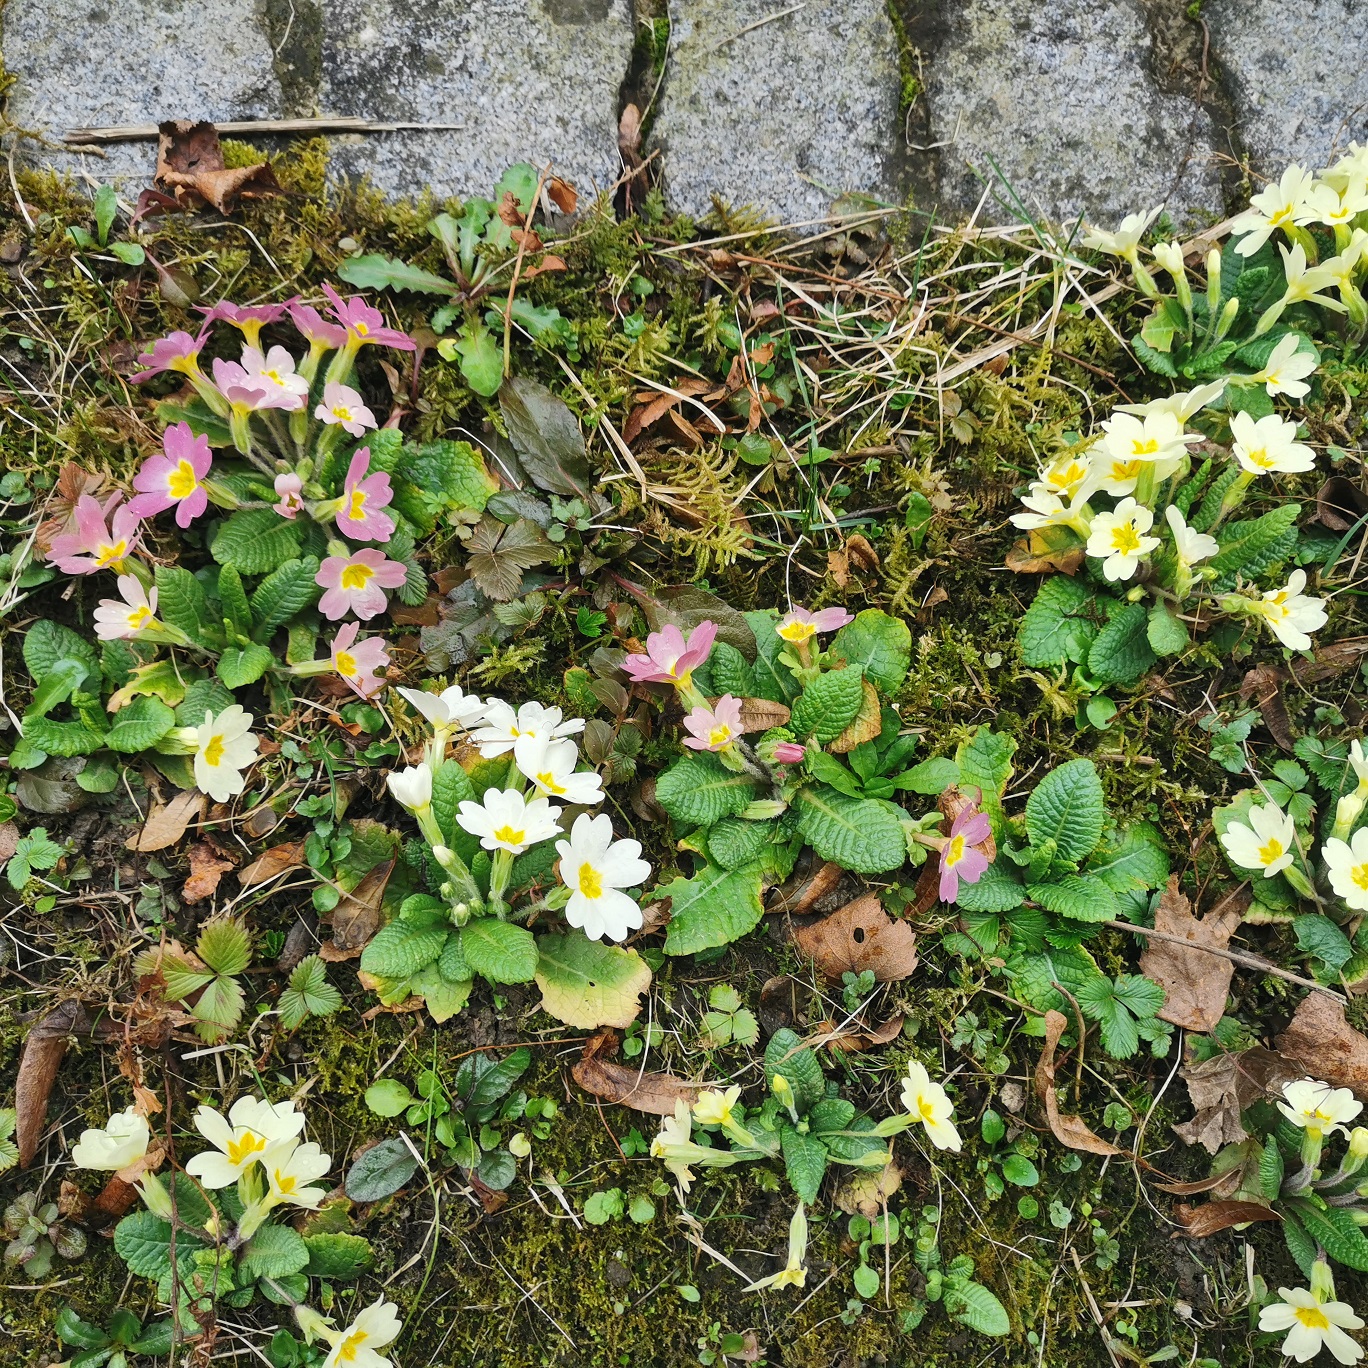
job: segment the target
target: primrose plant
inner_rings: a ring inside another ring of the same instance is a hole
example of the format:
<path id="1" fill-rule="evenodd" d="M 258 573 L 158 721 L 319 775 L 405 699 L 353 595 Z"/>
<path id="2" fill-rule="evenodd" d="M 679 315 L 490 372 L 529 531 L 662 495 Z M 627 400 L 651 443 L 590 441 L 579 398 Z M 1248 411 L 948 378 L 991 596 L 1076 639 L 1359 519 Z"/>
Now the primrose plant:
<path id="1" fill-rule="evenodd" d="M 334 1282 L 354 1279 L 371 1266 L 373 1256 L 368 1240 L 340 1229 L 332 1219 L 311 1230 L 309 1220 L 323 1205 L 328 1189 L 315 1185 L 328 1174 L 333 1160 L 314 1142 L 301 1140 L 307 1118 L 289 1101 L 273 1103 L 255 1096 L 243 1096 L 225 1114 L 206 1104 L 195 1110 L 194 1127 L 211 1146 L 192 1157 L 167 1181 L 156 1173 L 166 1157 L 164 1148 L 154 1141 L 146 1118 L 133 1107 L 112 1117 L 104 1127 L 84 1130 L 71 1154 L 76 1167 L 106 1173 L 136 1188 L 143 1206 L 123 1217 L 114 1230 L 114 1248 L 133 1275 L 156 1280 L 158 1301 L 172 1308 L 179 1338 L 193 1338 L 201 1334 L 201 1319 L 218 1304 L 241 1309 L 260 1299 L 293 1306 L 305 1330 L 344 1342 L 345 1336 L 305 1304 L 313 1278 Z"/>
<path id="2" fill-rule="evenodd" d="M 496 486 L 477 453 L 465 443 L 406 444 L 396 427 L 385 428 L 354 386 L 358 354 L 372 346 L 411 351 L 415 344 L 359 298 L 345 299 L 325 285 L 326 311 L 298 301 L 244 307 L 224 301 L 206 309 L 198 333 L 176 332 L 152 344 L 138 382 L 175 374 L 189 389 L 157 406 L 165 427 L 161 452 L 146 459 L 134 478 L 132 499 L 74 468 L 72 493 L 48 538 L 47 560 L 73 577 L 110 573 L 117 595 L 101 599 L 92 616 L 99 649 L 60 623 L 39 623 L 24 653 L 35 687 L 13 764 L 30 769 L 49 757 L 149 751 L 167 775 L 188 788 L 195 781 L 220 802 L 237 792 L 249 717 L 231 713 L 234 690 L 260 682 L 282 704 L 293 677 L 335 672 L 363 699 L 379 689 L 389 656 L 382 637 L 361 637 L 361 625 L 384 615 L 392 592 L 408 603 L 422 601 L 427 582 L 414 553 L 417 538 L 432 532 L 439 517 L 480 511 Z M 180 529 L 199 524 L 215 568 L 195 571 L 154 554 L 152 520 L 169 512 Z M 215 324 L 227 324 L 243 338 L 240 360 L 205 359 Z M 190 772 L 190 754 L 218 767 L 227 753 L 238 759 L 217 787 L 204 785 L 204 764 Z M 303 356 L 262 336 L 288 319 L 305 349 Z M 321 621 L 337 624 L 321 658 L 316 654 Z"/>
<path id="3" fill-rule="evenodd" d="M 911 642 L 907 625 L 876 609 L 853 617 L 837 607 L 811 612 L 798 607 L 785 614 L 752 611 L 723 631 L 711 619 L 696 623 L 687 636 L 673 623 L 648 636 L 645 652 L 627 655 L 622 668 L 638 686 L 669 685 L 685 710 L 683 754 L 659 775 L 654 799 L 674 822 L 681 848 L 696 855 L 700 867 L 658 890 L 672 901 L 664 951 L 678 956 L 723 945 L 749 932 L 761 921 L 763 888 L 787 878 L 804 847 L 858 875 L 885 874 L 938 857 L 941 895 L 952 901 L 959 887 L 981 877 L 991 858 L 988 822 L 971 802 L 958 805 L 948 833 L 940 809 L 915 817 L 893 800 L 899 793 L 942 795 L 962 778 L 958 764 L 944 757 L 910 764 L 919 738 L 904 734 L 891 700 L 908 672 Z M 819 635 L 835 632 L 828 648 L 819 647 Z"/>
<path id="4" fill-rule="evenodd" d="M 581 767 L 576 737 L 586 722 L 531 701 L 517 707 L 499 698 L 478 699 L 453 686 L 437 695 L 404 688 L 398 692 L 431 728 L 422 761 L 389 775 L 390 793 L 414 816 L 421 835 L 420 858 L 430 891 L 406 898 L 397 918 L 381 929 L 362 954 L 360 969 L 387 1004 L 419 994 L 436 1020 L 445 1020 L 465 1006 L 477 974 L 495 985 L 537 982 L 545 1009 L 570 1025 L 628 1024 L 638 1013 L 638 996 L 650 983 L 650 969 L 635 951 L 615 945 L 644 924 L 641 908 L 629 893 L 651 873 L 637 840 L 615 840 L 611 817 L 589 812 L 604 801 L 601 776 Z M 534 936 L 531 924 L 559 913 L 567 926 Z M 473 755 L 469 769 L 450 752 L 458 737 Z"/>

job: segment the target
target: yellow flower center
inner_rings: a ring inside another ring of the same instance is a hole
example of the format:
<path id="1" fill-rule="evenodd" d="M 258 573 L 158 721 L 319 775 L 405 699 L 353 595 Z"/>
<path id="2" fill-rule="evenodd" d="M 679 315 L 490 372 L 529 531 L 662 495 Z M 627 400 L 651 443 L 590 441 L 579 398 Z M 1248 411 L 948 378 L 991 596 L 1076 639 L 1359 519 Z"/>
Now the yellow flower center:
<path id="1" fill-rule="evenodd" d="M 350 408 L 346 406 L 338 405 L 331 408 L 331 413 L 340 423 L 344 424 L 352 421 L 352 412 Z"/>
<path id="2" fill-rule="evenodd" d="M 1120 481 L 1138 478 L 1141 463 L 1138 459 L 1126 462 L 1116 461 L 1112 462 L 1110 478 L 1115 481 Z"/>
<path id="3" fill-rule="evenodd" d="M 1353 883 L 1359 888 L 1368 891 L 1368 862 L 1351 867 L 1350 876 Z"/>
<path id="4" fill-rule="evenodd" d="M 115 543 L 100 543 L 95 557 L 97 566 L 101 568 L 106 568 L 120 561 L 126 556 L 128 547 L 127 539 L 122 539 Z"/>
<path id="5" fill-rule="evenodd" d="M 274 1173 L 274 1181 L 277 1191 L 283 1195 L 293 1194 L 297 1190 L 298 1182 L 296 1177 L 277 1169 Z"/>
<path id="6" fill-rule="evenodd" d="M 368 325 L 363 322 L 358 322 L 353 323 L 352 328 L 355 334 L 360 338 L 364 338 L 368 336 L 370 331 Z"/>
<path id="7" fill-rule="evenodd" d="M 949 843 L 945 850 L 944 862 L 945 868 L 952 868 L 963 859 L 965 852 L 965 837 L 961 834 L 951 838 Z"/>
<path id="8" fill-rule="evenodd" d="M 202 751 L 202 757 L 207 765 L 216 767 L 222 763 L 225 750 L 224 737 L 220 734 L 214 734 Z"/>
<path id="9" fill-rule="evenodd" d="M 511 845 L 522 844 L 525 840 L 525 829 L 515 829 L 509 824 L 505 824 L 495 829 L 492 834 L 495 840 Z"/>
<path id="10" fill-rule="evenodd" d="M 730 727 L 724 723 L 719 723 L 709 731 L 709 744 L 713 747 L 719 747 L 729 744 L 733 734 Z"/>
<path id="11" fill-rule="evenodd" d="M 930 1123 L 935 1120 L 934 1111 L 934 1106 L 932 1100 L 926 1097 L 918 1097 L 918 1108 L 920 1120 L 925 1123 Z"/>
<path id="12" fill-rule="evenodd" d="M 1272 837 L 1265 845 L 1259 847 L 1258 852 L 1260 860 L 1265 866 L 1270 865 L 1283 856 L 1284 852 L 1284 847 L 1280 841 Z"/>
<path id="13" fill-rule="evenodd" d="M 138 630 L 154 616 L 147 606 L 139 606 L 131 611 L 127 619 L 128 626 L 134 630 Z"/>
<path id="14" fill-rule="evenodd" d="M 356 1361 L 359 1351 L 363 1347 L 368 1336 L 364 1330 L 355 1330 L 339 1343 L 337 1359 L 338 1362 L 352 1363 Z"/>
<path id="15" fill-rule="evenodd" d="M 336 670 L 344 678 L 352 678 L 359 674 L 356 659 L 351 653 L 344 651 L 339 651 L 336 656 Z"/>
<path id="16" fill-rule="evenodd" d="M 226 1150 L 226 1155 L 230 1163 L 239 1165 L 266 1149 L 266 1140 L 250 1130 L 243 1133 L 242 1138 L 236 1138 L 229 1143 Z"/>
<path id="17" fill-rule="evenodd" d="M 198 481 L 191 465 L 187 460 L 182 459 L 168 476 L 167 489 L 171 497 L 177 500 L 188 498 L 198 487 Z"/>
<path id="18" fill-rule="evenodd" d="M 549 771 L 536 774 L 535 779 L 538 785 L 546 792 L 553 795 L 564 795 L 568 791 L 566 787 L 558 783 L 554 772 Z"/>
<path id="19" fill-rule="evenodd" d="M 778 628 L 777 632 L 784 640 L 795 644 L 805 642 L 815 634 L 815 629 L 810 623 L 801 621 L 793 621 Z"/>
<path id="20" fill-rule="evenodd" d="M 1250 463 L 1258 466 L 1262 469 L 1270 469 L 1276 462 L 1269 456 L 1266 448 L 1257 448 L 1246 452 L 1246 458 Z"/>
<path id="21" fill-rule="evenodd" d="M 278 385 L 283 385 L 282 376 L 278 370 L 268 368 L 262 370 L 259 374 L 273 381 Z"/>
<path id="22" fill-rule="evenodd" d="M 1149 438 L 1135 441 L 1132 446 L 1133 453 L 1138 457 L 1157 454 L 1160 449 L 1160 444 L 1157 438 Z"/>
<path id="23" fill-rule="evenodd" d="M 583 862 L 580 868 L 578 876 L 579 891 L 586 897 L 596 899 L 602 896 L 603 890 L 603 884 L 601 875 L 589 862 Z"/>
<path id="24" fill-rule="evenodd" d="M 359 521 L 366 517 L 365 504 L 368 496 L 364 490 L 358 488 L 352 490 L 347 514 L 348 520 Z"/>
<path id="25" fill-rule="evenodd" d="M 1113 551 L 1122 555 L 1134 555 L 1140 550 L 1140 540 L 1139 535 L 1133 523 L 1127 522 L 1112 529 L 1111 534 L 1111 540 Z"/>
<path id="26" fill-rule="evenodd" d="M 1295 1312 L 1296 1319 L 1303 1325 L 1310 1329 L 1323 1330 L 1330 1328 L 1330 1322 L 1319 1307 L 1296 1307 Z"/>
<path id="27" fill-rule="evenodd" d="M 369 566 L 363 563 L 351 563 L 344 568 L 340 577 L 340 585 L 343 589 L 352 590 L 363 590 L 374 575 L 374 570 Z"/>

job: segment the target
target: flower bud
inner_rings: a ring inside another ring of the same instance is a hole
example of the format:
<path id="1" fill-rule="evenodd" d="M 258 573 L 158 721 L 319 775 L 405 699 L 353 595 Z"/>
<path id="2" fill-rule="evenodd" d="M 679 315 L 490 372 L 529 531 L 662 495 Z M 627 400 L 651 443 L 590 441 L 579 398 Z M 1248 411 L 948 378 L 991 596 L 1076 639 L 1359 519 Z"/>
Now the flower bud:
<path id="1" fill-rule="evenodd" d="M 170 1196 L 161 1180 L 154 1174 L 148 1173 L 136 1185 L 147 1209 L 155 1215 L 166 1221 L 174 1221 L 175 1212 Z"/>
<path id="2" fill-rule="evenodd" d="M 787 808 L 787 804 L 779 800 L 758 800 L 749 803 L 740 815 L 743 820 L 753 821 L 768 820 L 781 816 Z"/>
<path id="3" fill-rule="evenodd" d="M 1312 1264 L 1309 1282 L 1310 1290 L 1319 1302 L 1335 1301 L 1335 1294 L 1333 1276 L 1328 1263 L 1324 1260 L 1318 1259 Z"/>
<path id="4" fill-rule="evenodd" d="M 311 1343 L 316 1339 L 324 1335 L 326 1331 L 332 1327 L 332 1321 L 304 1303 L 297 1303 L 293 1309 L 296 1320 L 307 1342 Z"/>

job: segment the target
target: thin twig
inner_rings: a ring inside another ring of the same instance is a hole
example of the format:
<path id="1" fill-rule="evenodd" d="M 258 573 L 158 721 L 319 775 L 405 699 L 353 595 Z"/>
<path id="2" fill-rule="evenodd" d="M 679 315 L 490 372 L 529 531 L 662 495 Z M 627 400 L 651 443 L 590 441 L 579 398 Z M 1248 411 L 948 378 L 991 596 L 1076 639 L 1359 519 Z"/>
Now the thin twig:
<path id="1" fill-rule="evenodd" d="M 461 131 L 466 125 L 455 123 L 385 122 L 357 117 L 328 117 L 284 119 L 261 119 L 215 122 L 213 126 L 218 133 L 280 135 L 304 133 L 384 133 L 404 131 Z M 114 143 L 152 140 L 160 136 L 159 126 L 150 124 L 100 127 L 82 127 L 67 131 L 61 140 L 68 145 L 100 145 Z"/>

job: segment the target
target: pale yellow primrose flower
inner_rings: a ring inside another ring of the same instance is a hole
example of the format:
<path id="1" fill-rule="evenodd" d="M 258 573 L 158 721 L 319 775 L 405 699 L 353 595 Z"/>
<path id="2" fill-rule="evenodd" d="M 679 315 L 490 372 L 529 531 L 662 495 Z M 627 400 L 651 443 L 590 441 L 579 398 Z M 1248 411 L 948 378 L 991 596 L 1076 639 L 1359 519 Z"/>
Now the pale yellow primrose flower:
<path id="1" fill-rule="evenodd" d="M 805 1283 L 806 1270 L 803 1264 L 808 1244 L 808 1230 L 804 1206 L 800 1202 L 790 1222 L 789 1243 L 786 1267 L 778 1273 L 751 1283 L 741 1290 L 748 1292 L 773 1287 L 778 1288 L 790 1286 L 802 1287 Z"/>
<path id="2" fill-rule="evenodd" d="M 1307 578 L 1304 570 L 1298 569 L 1290 574 L 1287 584 L 1280 589 L 1267 591 L 1248 605 L 1247 611 L 1263 619 L 1279 642 L 1293 650 L 1306 651 L 1312 644 L 1309 633 L 1323 627 L 1328 617 L 1322 599 L 1302 593 Z"/>
<path id="3" fill-rule="evenodd" d="M 1317 1356 L 1322 1348 L 1328 1349 L 1334 1359 L 1342 1365 L 1353 1365 L 1363 1358 L 1363 1348 L 1346 1333 L 1346 1329 L 1361 1329 L 1365 1323 L 1349 1304 L 1337 1301 L 1320 1301 L 1310 1289 L 1280 1287 L 1277 1292 L 1281 1301 L 1264 1307 L 1260 1312 L 1259 1329 L 1266 1332 L 1289 1330 L 1280 1351 L 1301 1365 Z"/>
<path id="4" fill-rule="evenodd" d="M 942 1085 L 931 1080 L 925 1067 L 913 1059 L 909 1064 L 902 1091 L 902 1103 L 907 1113 L 922 1124 L 930 1141 L 936 1148 L 958 1152 L 961 1148 L 961 1139 L 952 1121 L 953 1106 Z"/>
<path id="5" fill-rule="evenodd" d="M 1140 213 L 1133 213 L 1124 218 L 1116 231 L 1112 232 L 1090 225 L 1085 225 L 1085 232 L 1080 244 L 1085 248 L 1123 258 L 1133 264 L 1137 258 L 1139 243 L 1145 232 L 1161 212 L 1162 206 L 1158 206 Z"/>
<path id="6" fill-rule="evenodd" d="M 295 1110 L 293 1101 L 271 1103 L 248 1095 L 234 1103 L 226 1120 L 220 1112 L 206 1104 L 198 1107 L 194 1119 L 196 1127 L 217 1149 L 191 1157 L 184 1170 L 210 1190 L 229 1187 L 246 1171 L 259 1162 L 270 1146 L 294 1140 L 303 1130 L 306 1118 Z"/>
<path id="7" fill-rule="evenodd" d="M 1277 1103 L 1278 1110 L 1294 1125 L 1306 1131 L 1313 1138 L 1333 1135 L 1346 1129 L 1345 1123 L 1355 1120 L 1364 1105 L 1355 1099 L 1349 1088 L 1334 1088 L 1328 1083 L 1307 1077 L 1283 1086 L 1283 1099 Z"/>
<path id="8" fill-rule="evenodd" d="M 1351 910 L 1368 912 L 1368 828 L 1362 828 L 1347 842 L 1336 837 L 1329 837 L 1323 845 L 1322 852 L 1331 885 L 1335 893 Z"/>
<path id="9" fill-rule="evenodd" d="M 1241 238 L 1235 245 L 1235 251 L 1244 258 L 1255 254 L 1279 228 L 1286 230 L 1294 226 L 1314 221 L 1314 211 L 1308 202 L 1316 178 L 1304 167 L 1293 163 L 1285 169 L 1279 181 L 1251 198 L 1250 208 L 1238 217 L 1231 226 L 1232 235 Z"/>
<path id="10" fill-rule="evenodd" d="M 217 802 L 224 803 L 245 789 L 246 781 L 242 771 L 257 761 L 258 739 L 250 730 L 253 716 L 236 703 L 215 714 L 206 709 L 204 723 L 197 728 L 193 769 L 196 785 L 201 791 Z"/>
<path id="11" fill-rule="evenodd" d="M 1368 145 L 1362 146 L 1355 141 L 1350 143 L 1346 151 L 1334 165 L 1321 170 L 1319 177 L 1337 191 L 1341 192 L 1359 177 L 1368 179 Z"/>
<path id="12" fill-rule="evenodd" d="M 1186 522 L 1181 511 L 1171 504 L 1165 511 L 1165 518 L 1173 534 L 1176 556 L 1187 567 L 1216 555 L 1220 549 L 1218 540 L 1208 534 L 1195 531 Z"/>
<path id="13" fill-rule="evenodd" d="M 1292 864 L 1296 847 L 1295 823 L 1292 817 L 1272 802 L 1250 808 L 1248 823 L 1231 822 L 1220 838 L 1221 844 L 1234 864 L 1244 869 L 1263 872 L 1264 878 L 1273 877 Z"/>
<path id="14" fill-rule="evenodd" d="M 1048 494 L 1063 499 L 1072 499 L 1087 485 L 1093 474 L 1093 466 L 1089 450 L 1083 449 L 1061 453 L 1040 470 L 1038 478 L 1031 486 L 1032 495 Z"/>
<path id="15" fill-rule="evenodd" d="M 734 1122 L 733 1110 L 740 1097 L 741 1089 L 738 1085 L 724 1090 L 705 1090 L 700 1093 L 693 1106 L 693 1117 L 700 1123 L 724 1126 Z"/>
<path id="16" fill-rule="evenodd" d="M 1309 392 L 1310 387 L 1304 379 L 1315 372 L 1318 362 L 1314 353 L 1299 350 L 1301 339 L 1299 334 L 1289 333 L 1280 339 L 1261 369 L 1248 377 L 1245 383 L 1265 385 L 1267 394 L 1271 397 L 1282 395 L 1299 400 Z"/>
<path id="17" fill-rule="evenodd" d="M 1242 410 L 1232 415 L 1230 423 L 1233 440 L 1233 453 L 1242 469 L 1252 475 L 1272 473 L 1302 473 L 1315 468 L 1315 452 L 1308 446 L 1296 441 L 1297 423 L 1272 413 L 1256 420 Z"/>
<path id="18" fill-rule="evenodd" d="M 1337 283 L 1337 271 L 1329 269 L 1328 265 L 1308 266 L 1305 252 L 1300 243 L 1294 243 L 1290 250 L 1280 244 L 1279 251 L 1283 258 L 1286 284 L 1282 305 L 1293 303 L 1315 303 L 1337 312 L 1346 312 L 1346 306 L 1339 301 L 1321 293 L 1324 289 Z"/>
<path id="19" fill-rule="evenodd" d="M 1115 411 L 1131 414 L 1143 418 L 1165 413 L 1169 414 L 1182 423 L 1219 397 L 1224 391 L 1227 381 L 1225 376 L 1217 380 L 1193 389 L 1143 403 L 1117 405 Z"/>
<path id="20" fill-rule="evenodd" d="M 391 1344 L 400 1334 L 402 1327 L 395 1303 L 380 1299 L 360 1312 L 352 1323 L 341 1331 L 321 1326 L 318 1332 L 329 1341 L 331 1347 L 322 1368 L 391 1368 L 391 1359 L 378 1351 Z"/>
<path id="21" fill-rule="evenodd" d="M 90 1128 L 83 1131 L 71 1151 L 71 1162 L 80 1168 L 97 1171 L 114 1172 L 124 1169 L 145 1156 L 150 1142 L 150 1129 L 146 1119 L 133 1108 L 111 1115 L 104 1128 Z"/>
<path id="22" fill-rule="evenodd" d="M 1119 410 L 1102 425 L 1101 453 L 1107 458 L 1124 461 L 1166 462 L 1180 459 L 1187 454 L 1187 446 L 1202 440 L 1200 434 L 1184 432 L 1183 422 L 1172 411 L 1162 410 L 1141 417 Z"/>
<path id="23" fill-rule="evenodd" d="M 1022 502 L 1028 512 L 1011 515 L 1009 522 L 1023 530 L 1031 530 L 1054 526 L 1065 526 L 1074 530 L 1078 535 L 1086 537 L 1092 513 L 1087 504 L 1087 493 L 1084 489 L 1067 505 L 1055 495 L 1043 491 L 1024 496 Z"/>
<path id="24" fill-rule="evenodd" d="M 1154 521 L 1152 512 L 1131 497 L 1120 500 L 1114 511 L 1099 513 L 1093 519 L 1086 547 L 1088 556 L 1103 560 L 1103 575 L 1109 581 L 1128 580 L 1134 576 L 1142 557 L 1146 556 L 1161 544 L 1160 538 L 1148 535 Z"/>

